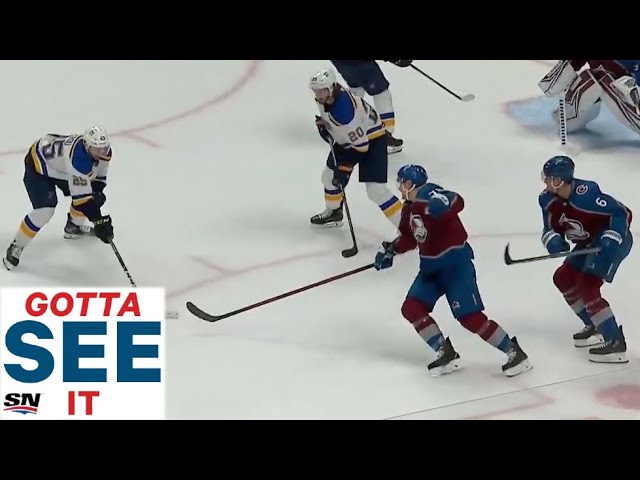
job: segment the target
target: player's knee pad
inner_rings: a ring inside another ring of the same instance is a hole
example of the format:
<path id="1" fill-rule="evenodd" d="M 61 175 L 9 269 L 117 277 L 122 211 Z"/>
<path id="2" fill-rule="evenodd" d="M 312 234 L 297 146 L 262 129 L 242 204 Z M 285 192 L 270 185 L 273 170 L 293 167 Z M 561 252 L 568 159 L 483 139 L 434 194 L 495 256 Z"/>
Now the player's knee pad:
<path id="1" fill-rule="evenodd" d="M 53 216 L 56 208 L 48 207 L 44 208 L 39 208 L 35 209 L 30 213 L 28 215 L 30 221 L 37 227 L 41 228 L 49 222 Z"/>
<path id="2" fill-rule="evenodd" d="M 332 189 L 337 188 L 333 185 L 332 180 L 333 182 L 334 173 L 331 169 L 325 166 L 322 172 L 321 177 L 321 181 L 325 189 Z"/>
<path id="3" fill-rule="evenodd" d="M 564 294 L 574 288 L 578 282 L 580 276 L 580 272 L 575 269 L 571 264 L 567 263 L 563 263 L 555 272 L 553 276 L 553 282 L 560 292 Z"/>
<path id="4" fill-rule="evenodd" d="M 568 90 L 565 99 L 565 109 L 567 128 L 569 132 L 580 130 L 595 119 L 599 115 L 601 107 L 601 99 L 603 91 L 598 81 L 590 70 L 586 70 L 581 73 L 573 83 Z"/>
<path id="5" fill-rule="evenodd" d="M 579 287 L 580 295 L 586 305 L 587 304 L 592 301 L 598 300 L 601 296 L 601 288 L 604 283 L 602 279 L 598 277 L 590 274 L 581 273 L 579 277 Z"/>
<path id="6" fill-rule="evenodd" d="M 460 324 L 466 329 L 472 333 L 476 334 L 480 334 L 485 328 L 489 321 L 488 317 L 482 312 L 478 312 L 463 317 L 459 320 Z"/>
<path id="7" fill-rule="evenodd" d="M 361 87 L 350 87 L 349 90 L 352 94 L 358 97 L 364 97 L 366 93 L 365 89 Z"/>
<path id="8" fill-rule="evenodd" d="M 431 312 L 431 308 L 425 304 L 416 299 L 411 297 L 407 297 L 404 302 L 401 308 L 401 312 L 404 318 L 413 324 L 429 316 Z"/>

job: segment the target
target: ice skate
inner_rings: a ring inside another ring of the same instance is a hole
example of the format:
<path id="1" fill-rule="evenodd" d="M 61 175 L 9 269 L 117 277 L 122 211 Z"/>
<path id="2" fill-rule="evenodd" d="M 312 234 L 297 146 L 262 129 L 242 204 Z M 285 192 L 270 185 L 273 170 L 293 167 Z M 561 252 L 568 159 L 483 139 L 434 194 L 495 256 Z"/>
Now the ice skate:
<path id="1" fill-rule="evenodd" d="M 594 325 L 590 325 L 584 327 L 581 331 L 573 335 L 574 345 L 578 348 L 590 347 L 602 344 L 604 340 L 601 334 L 598 333 Z"/>
<path id="2" fill-rule="evenodd" d="M 67 222 L 64 228 L 64 238 L 69 239 L 77 239 L 83 237 L 94 237 L 95 235 L 92 227 L 88 226 L 79 226 L 73 223 L 71 219 L 71 216 L 68 212 L 67 217 Z"/>
<path id="3" fill-rule="evenodd" d="M 385 135 L 387 146 L 387 150 L 388 154 L 392 154 L 401 152 L 403 148 L 403 140 L 394 138 L 392 134 L 387 131 Z"/>
<path id="4" fill-rule="evenodd" d="M 508 357 L 508 361 L 502 366 L 502 370 L 505 375 L 509 377 L 513 377 L 531 370 L 533 367 L 526 354 L 521 348 L 518 343 L 516 337 L 511 338 L 513 345 L 512 349 L 507 353 Z"/>
<path id="5" fill-rule="evenodd" d="M 23 247 L 19 247 L 14 241 L 6 251 L 6 255 L 3 259 L 3 264 L 7 270 L 11 270 L 18 266 Z"/>
<path id="6" fill-rule="evenodd" d="M 605 342 L 602 345 L 589 349 L 589 361 L 596 363 L 628 363 L 626 356 L 627 344 L 621 326 L 619 328 L 620 336 L 616 339 Z"/>
<path id="7" fill-rule="evenodd" d="M 447 338 L 437 351 L 438 356 L 435 361 L 428 365 L 428 371 L 435 377 L 448 374 L 460 369 L 461 369 L 460 356 L 455 350 L 451 343 L 449 338 Z"/>
<path id="8" fill-rule="evenodd" d="M 311 224 L 315 225 L 329 228 L 334 227 L 339 227 L 343 225 L 343 211 L 342 204 L 339 208 L 335 209 L 331 209 L 327 208 L 323 212 L 313 216 L 310 220 Z"/>

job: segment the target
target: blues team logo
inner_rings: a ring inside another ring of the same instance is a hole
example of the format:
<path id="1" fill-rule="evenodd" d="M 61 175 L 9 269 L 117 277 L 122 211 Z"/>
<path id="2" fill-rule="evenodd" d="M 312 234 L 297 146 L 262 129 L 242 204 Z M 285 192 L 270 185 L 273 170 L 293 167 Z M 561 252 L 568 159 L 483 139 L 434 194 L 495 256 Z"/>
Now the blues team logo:
<path id="1" fill-rule="evenodd" d="M 0 290 L 0 330 L 3 340 L 1 349 L 0 396 L 3 400 L 0 419 L 63 419 L 76 418 L 99 419 L 163 419 L 165 415 L 164 370 L 165 342 L 164 289 L 56 289 L 8 288 Z"/>

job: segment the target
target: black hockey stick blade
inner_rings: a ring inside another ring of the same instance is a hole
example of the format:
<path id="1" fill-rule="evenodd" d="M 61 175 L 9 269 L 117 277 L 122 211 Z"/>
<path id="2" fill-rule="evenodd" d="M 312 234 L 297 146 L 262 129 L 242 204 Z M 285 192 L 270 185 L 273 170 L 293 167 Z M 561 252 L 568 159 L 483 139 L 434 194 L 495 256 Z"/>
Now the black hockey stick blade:
<path id="1" fill-rule="evenodd" d="M 259 302 L 222 315 L 212 315 L 207 313 L 195 305 L 191 302 L 187 302 L 186 306 L 189 312 L 199 318 L 208 322 L 213 323 L 254 309 L 303 292 L 335 281 L 344 278 L 363 272 L 372 268 L 374 268 L 374 264 L 369 264 L 355 269 L 320 281 Z"/>
<path id="2" fill-rule="evenodd" d="M 504 251 L 504 260 L 506 265 L 529 263 L 551 259 L 570 257 L 580 255 L 586 255 L 599 252 L 601 248 L 592 248 L 568 252 L 564 252 L 540 256 L 518 259 L 513 259 L 510 254 L 510 244 L 507 244 Z"/>
<path id="3" fill-rule="evenodd" d="M 357 255 L 359 251 L 357 246 L 355 244 L 354 246 L 348 249 L 342 251 L 341 253 L 344 258 L 351 258 Z"/>

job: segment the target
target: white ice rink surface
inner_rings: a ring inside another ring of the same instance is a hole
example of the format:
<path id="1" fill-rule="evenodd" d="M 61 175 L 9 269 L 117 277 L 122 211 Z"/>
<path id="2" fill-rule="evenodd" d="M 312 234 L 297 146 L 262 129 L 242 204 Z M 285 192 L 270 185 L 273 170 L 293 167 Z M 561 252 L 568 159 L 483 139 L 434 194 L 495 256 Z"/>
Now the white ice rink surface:
<path id="1" fill-rule="evenodd" d="M 542 163 L 557 152 L 555 137 L 523 127 L 506 113 L 509 103 L 540 95 L 536 84 L 550 67 L 543 61 L 416 61 L 417 65 L 461 94 L 475 93 L 477 100 L 463 105 L 412 70 L 382 65 L 392 84 L 397 118 L 397 135 L 405 140 L 405 151 L 390 158 L 390 180 L 403 163 L 424 164 L 432 180 L 464 195 L 467 207 L 463 214 L 476 254 L 480 286 L 488 313 L 519 339 L 536 367 L 529 374 L 508 380 L 500 371 L 504 357 L 454 322 L 444 301 L 436 307 L 435 318 L 460 352 L 466 369 L 438 379 L 427 376 L 426 365 L 435 357 L 400 314 L 400 306 L 417 270 L 416 253 L 398 259 L 393 269 L 383 272 L 369 271 L 214 324 L 208 324 L 190 315 L 183 306 L 188 299 L 218 315 L 371 262 L 380 240 L 393 238 L 395 233 L 355 181 L 347 193 L 362 251 L 347 261 L 339 253 L 349 245 L 348 230 L 315 231 L 307 219 L 324 208 L 319 176 L 328 151 L 314 127 L 315 104 L 306 82 L 326 61 L 4 62 L 1 79 L 0 152 L 0 235 L 3 252 L 30 206 L 21 183 L 24 152 L 35 138 L 46 133 L 79 131 L 96 122 L 116 133 L 105 210 L 113 216 L 117 244 L 138 285 L 167 287 L 168 308 L 180 310 L 181 318 L 168 322 L 168 417 L 178 419 L 640 419 L 640 325 L 636 289 L 640 260 L 636 248 L 621 268 L 615 283 L 603 289 L 627 335 L 629 365 L 598 365 L 588 362 L 586 352 L 573 348 L 571 335 L 581 327 L 550 281 L 558 261 L 508 267 L 502 261 L 504 245 L 511 241 L 513 256 L 544 255 L 539 239 L 541 222 L 537 201 Z M 110 249 L 97 241 L 68 242 L 61 235 L 69 199 L 61 199 L 56 216 L 24 253 L 19 270 L 0 272 L 0 286 L 129 285 Z M 598 180 L 604 188 L 640 213 L 640 147 L 587 148 L 577 160 L 578 176 Z"/>

